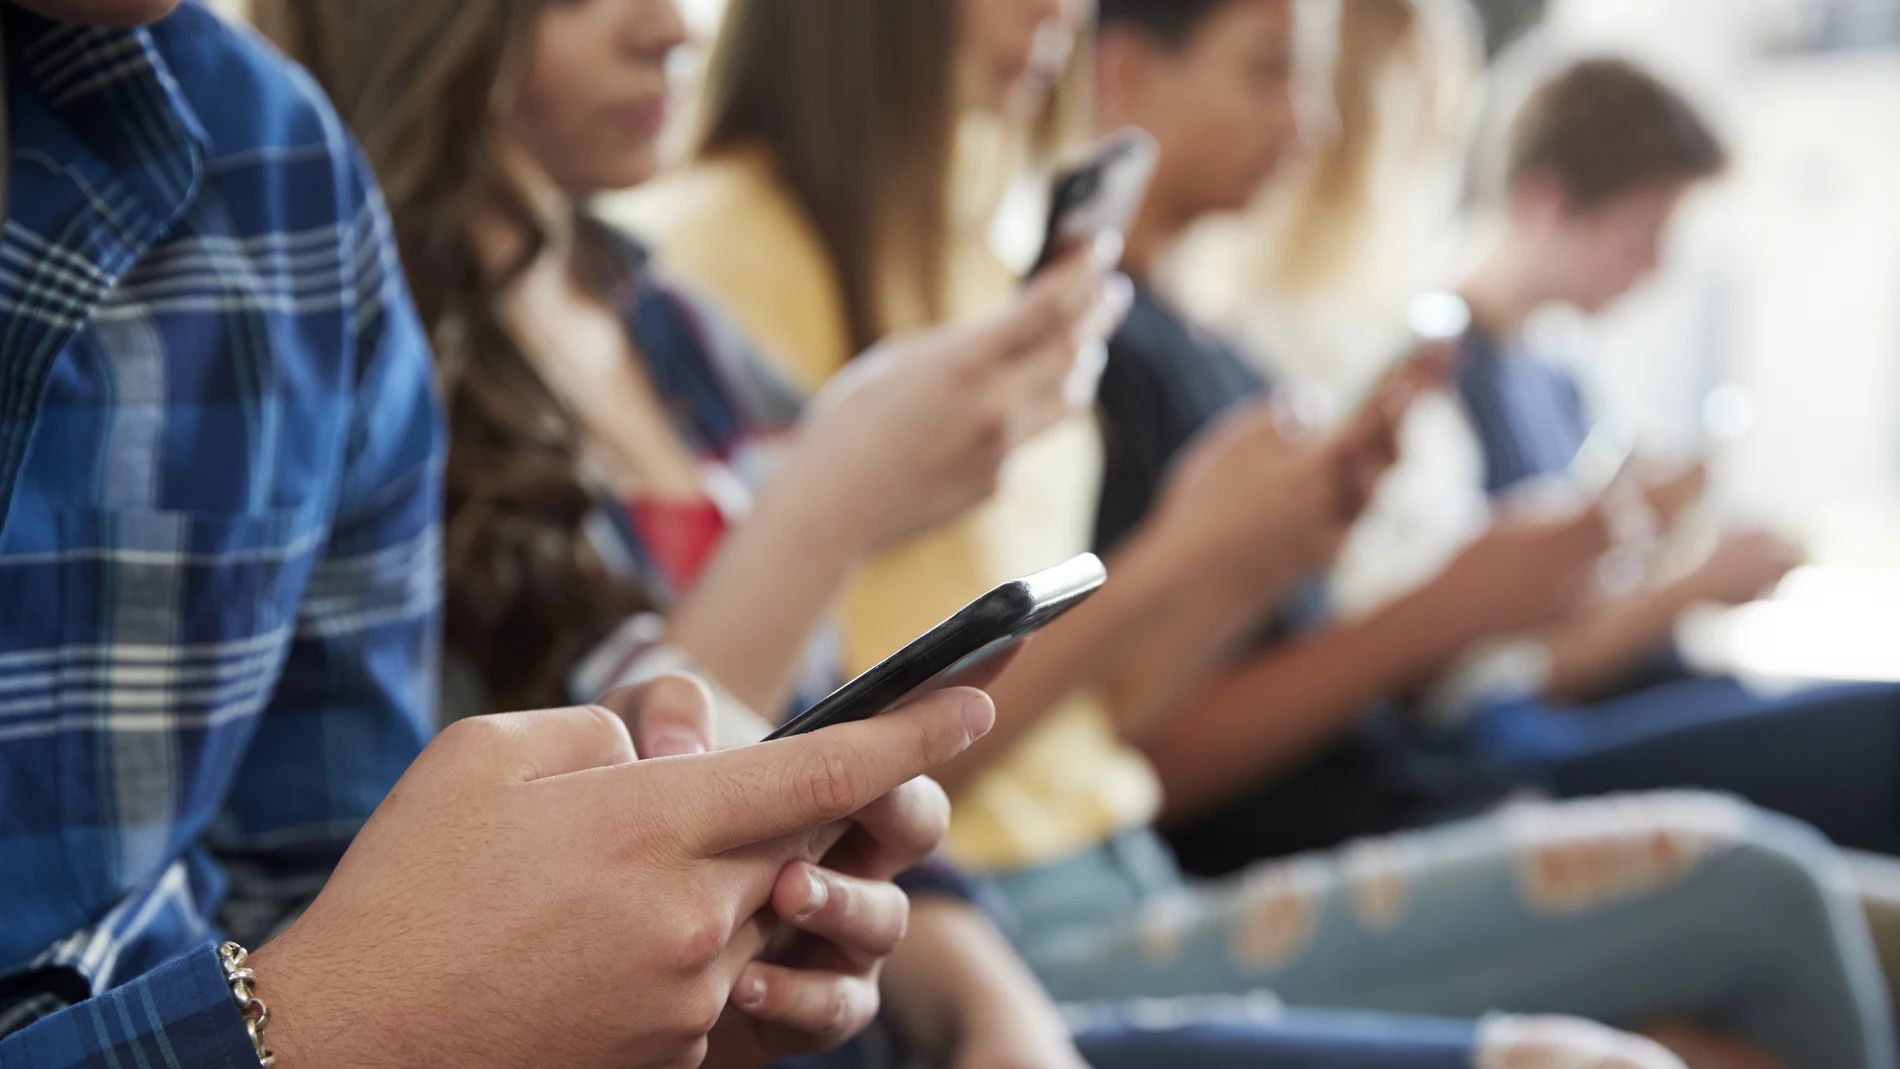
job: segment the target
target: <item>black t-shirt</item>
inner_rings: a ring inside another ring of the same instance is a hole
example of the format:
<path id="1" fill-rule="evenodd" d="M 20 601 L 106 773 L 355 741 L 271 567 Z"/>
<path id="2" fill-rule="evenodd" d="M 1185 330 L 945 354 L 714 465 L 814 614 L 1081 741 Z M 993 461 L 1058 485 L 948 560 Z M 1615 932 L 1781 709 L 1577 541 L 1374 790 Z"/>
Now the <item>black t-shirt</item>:
<path id="1" fill-rule="evenodd" d="M 1290 774 L 1262 782 L 1252 795 L 1190 825 L 1169 829 L 1169 837 L 1187 870 L 1204 875 L 1224 874 L 1259 859 L 1330 847 L 1359 836 L 1384 833 L 1470 812 L 1500 798 L 1511 785 L 1484 771 L 1460 749 L 1433 736 L 1395 705 L 1375 706 L 1328 748 Z M 1104 484 L 1095 533 L 1098 550 L 1106 553 L 1140 523 L 1162 489 L 1170 467 L 1189 443 L 1233 406 L 1268 394 L 1272 384 L 1228 342 L 1198 327 L 1145 288 L 1139 288 L 1128 321 L 1112 340 L 1098 398 L 1105 446 Z M 1295 591 L 1263 625 L 1258 648 L 1264 649 L 1325 625 L 1327 614 L 1318 578 Z"/>

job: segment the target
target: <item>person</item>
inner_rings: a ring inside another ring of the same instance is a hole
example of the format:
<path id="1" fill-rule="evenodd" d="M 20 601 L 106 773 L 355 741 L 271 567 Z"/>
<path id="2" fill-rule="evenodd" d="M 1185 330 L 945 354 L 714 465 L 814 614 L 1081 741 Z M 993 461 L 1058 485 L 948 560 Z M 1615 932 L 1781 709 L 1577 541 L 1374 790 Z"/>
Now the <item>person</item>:
<path id="1" fill-rule="evenodd" d="M 1749 528 L 1723 533 L 1711 552 L 1680 573 L 1662 574 L 1641 562 L 1641 545 L 1681 529 L 1708 482 L 1705 463 L 1672 464 L 1638 456 L 1633 472 L 1614 489 L 1635 542 L 1636 584 L 1598 598 L 1542 643 L 1542 671 L 1534 693 L 1478 693 L 1461 730 L 1470 744 L 1500 764 L 1534 770 L 1566 794 L 1589 793 L 1644 785 L 1701 786 L 1730 791 L 1814 824 L 1842 844 L 1890 855 L 1900 848 L 1894 805 L 1900 801 L 1900 686 L 1812 686 L 1777 695 L 1760 695 L 1731 676 L 1698 674 L 1684 665 L 1672 642 L 1677 619 L 1694 605 L 1743 605 L 1772 589 L 1800 560 L 1792 545 L 1767 529 Z M 1546 304 L 1567 304 L 1593 315 L 1639 286 L 1659 265 L 1661 243 L 1683 200 L 1724 168 L 1728 153 L 1706 121 L 1684 97 L 1653 75 L 1623 60 L 1585 57 L 1551 71 L 1516 112 L 1505 147 L 1501 233 L 1460 288 L 1474 315 L 1455 389 L 1469 426 L 1484 490 L 1500 501 L 1537 487 L 1575 486 L 1585 440 L 1596 424 L 1573 373 L 1537 353 L 1520 335 L 1525 320 Z"/>
<path id="2" fill-rule="evenodd" d="M 761 479 L 760 444 L 786 438 L 795 407 L 711 307 L 653 272 L 639 248 L 609 232 L 573 204 L 599 187 L 638 183 L 652 172 L 655 128 L 635 126 L 606 137 L 587 122 L 621 86 L 664 86 L 663 65 L 681 35 L 666 5 L 580 5 L 516 22 L 459 5 L 414 5 L 368 20 L 352 7 L 301 2 L 261 5 L 261 26 L 310 66 L 360 130 L 388 181 L 396 219 L 423 307 L 497 311 L 486 325 L 431 318 L 446 367 L 472 369 L 450 383 L 452 452 L 467 450 L 467 484 L 451 496 L 449 545 L 478 546 L 450 564 L 452 645 L 485 690 L 515 692 L 553 678 L 583 696 L 672 667 L 720 663 L 728 730 L 757 737 L 742 702 L 784 703 L 778 679 L 829 675 L 826 644 L 795 641 L 814 629 L 810 610 L 780 611 L 768 631 L 787 640 L 737 656 L 728 648 L 759 613 L 796 602 L 808 590 L 821 603 L 846 568 L 813 567 L 813 545 L 849 555 L 896 521 L 944 512 L 942 481 L 917 464 L 916 438 L 979 466 L 998 453 L 967 449 L 942 412 L 987 415 L 995 405 L 979 374 L 1004 374 L 1020 388 L 1020 366 L 1068 364 L 1086 302 L 1077 275 L 1102 276 L 1075 258 L 1039 284 L 1002 332 L 1046 338 L 1044 354 L 998 359 L 998 330 L 959 331 L 949 352 L 925 353 L 897 344 L 880 372 L 825 390 L 769 477 Z M 943 892 L 954 889 L 940 872 L 917 901 L 884 983 L 893 1018 L 914 1049 L 949 1064 L 1067 1066 L 1078 1057 L 1054 1008 L 987 919 Z M 567 540 L 544 514 L 480 495 L 513 456 L 533 456 L 532 444 L 500 441 L 473 369 L 491 377 L 505 366 L 525 385 L 504 393 L 518 426 L 542 426 L 523 411 L 533 398 L 552 424 L 573 407 L 571 452 L 597 454 L 595 471 L 564 476 L 583 485 L 563 493 L 605 501 L 592 529 L 613 532 L 592 543 L 605 583 L 528 574 L 503 587 L 483 561 L 532 557 L 496 543 Z M 409 185 L 401 177 L 442 174 L 429 157 L 446 146 L 499 159 L 519 142 L 526 151 L 514 173 L 521 200 L 550 204 L 534 260 L 489 280 L 468 261 L 495 232 L 478 229 L 459 247 L 444 230 L 463 218 L 444 209 L 473 197 L 466 180 Z M 1256 1064 L 1262 1053 L 1311 1049 L 1319 1037 L 1270 1029 L 1135 1029 L 1112 1008 L 1081 1030 L 1080 1045 L 1094 1066 L 1154 1065 L 1158 1049 L 1193 1051 L 1208 1064 Z M 1380 1065 L 1397 1052 L 1462 1065 L 1467 1049 L 1454 1025 L 1427 1043 L 1344 1035 L 1326 1043 L 1327 1065 Z M 541 271 L 569 273 L 626 325 L 621 333 L 549 330 L 586 323 L 594 308 L 555 303 Z M 616 345 L 633 378 L 589 362 L 591 391 L 617 390 L 610 422 L 578 392 L 561 393 L 591 346 Z M 519 95 L 449 113 L 427 106 L 437 81 L 519 84 Z M 654 521 L 663 504 L 675 515 L 717 493 L 722 510 L 693 543 Z M 882 507 L 781 510 L 789 502 L 836 501 L 852 490 Z M 431 76 L 419 78 L 402 42 L 437 42 Z M 653 610 L 587 633 L 583 627 L 637 601 Z M 459 298 L 444 282 L 460 278 L 494 290 L 486 299 Z M 567 591 L 565 618 L 535 608 L 547 590 Z M 708 749 L 715 740 L 697 732 L 668 751 Z M 494 338 L 528 338 L 509 365 Z M 1061 403 L 1029 393 L 1024 406 L 1060 414 Z M 854 455 L 876 455 L 881 474 L 854 465 Z M 800 566 L 815 578 L 809 585 L 784 580 Z M 660 463 L 673 450 L 690 459 L 670 469 Z M 814 668 L 799 674 L 780 663 L 803 660 Z M 742 579 L 743 599 L 719 591 Z M 530 117 L 537 137 L 514 134 Z M 1049 391 L 1063 376 L 1038 374 Z M 743 514 L 748 489 L 758 509 Z"/>
<path id="3" fill-rule="evenodd" d="M 976 503 L 1015 438 L 1066 412 L 1060 385 L 1086 318 L 1104 321 L 1108 263 L 1084 249 L 986 327 L 885 344 L 854 379 L 823 392 L 800 423 L 801 400 L 764 367 L 716 308 L 654 273 L 642 248 L 596 220 L 581 206 L 589 195 L 639 184 L 654 173 L 668 58 L 684 37 L 670 4 L 581 4 L 518 18 L 461 4 L 416 4 L 367 18 L 350 4 L 294 2 L 259 6 L 259 25 L 311 68 L 362 135 L 386 183 L 411 275 L 448 379 L 450 418 L 450 653 L 478 690 L 532 703 L 583 699 L 672 663 L 705 672 L 727 698 L 727 737 L 764 734 L 745 710 L 780 711 L 819 696 L 837 681 L 820 619 L 846 577 L 879 545 Z M 923 1052 L 973 1065 L 1045 1052 L 1043 1065 L 1076 1059 L 1059 1016 L 979 912 L 955 900 L 956 882 L 936 869 L 913 881 L 912 929 L 889 972 L 893 1014 Z M 443 112 L 434 87 L 443 82 L 518 84 L 516 93 Z M 604 128 L 596 118 L 638 105 L 657 121 Z M 510 200 L 540 211 L 506 220 L 490 206 Z M 544 501 L 596 502 L 557 518 Z M 405 48 L 433 41 L 428 67 Z M 532 248 L 525 260 L 497 255 L 495 248 Z M 448 169 L 450 155 L 489 165 Z M 537 555 L 542 543 L 570 547 L 556 556 Z M 511 172 L 493 165 L 520 152 Z"/>
<path id="4" fill-rule="evenodd" d="M 8 192 L 0 296 L 16 415 L 7 422 L 0 583 L 15 611 L 0 628 L 11 698 L 0 742 L 0 1063 L 38 1066 L 271 1064 L 289 1067 L 437 1060 L 471 1066 L 533 1063 L 754 1065 L 837 1041 L 876 1011 L 871 981 L 903 913 L 888 877 L 932 847 L 948 817 L 943 792 L 917 777 L 986 730 L 994 711 L 980 693 L 950 691 L 873 724 L 724 753 L 639 761 L 711 715 L 698 683 L 672 678 L 583 707 L 467 719 L 429 742 L 439 587 L 440 427 L 428 357 L 372 178 L 327 103 L 277 58 L 199 7 L 155 0 L 40 0 L 2 6 Z M 798 989 L 806 1003 L 737 1011 L 734 994 L 765 978 Z M 861 890 L 851 915 L 814 898 L 813 875 Z M 765 952 L 782 927 L 797 933 L 781 954 Z"/>
<path id="5" fill-rule="evenodd" d="M 1146 763 L 1121 735 L 1141 736 L 1140 712 L 1169 704 L 1182 675 L 1216 657 L 1302 569 L 1326 556 L 1362 487 L 1388 456 L 1386 429 L 1407 392 L 1403 383 L 1352 429 L 1313 446 L 1288 443 L 1268 405 L 1248 409 L 1173 467 L 1175 484 L 1109 565 L 1114 579 L 1094 601 L 1045 631 L 995 684 L 1001 738 L 947 773 L 957 799 L 952 851 L 989 875 L 1009 903 L 1024 955 L 1061 999 L 1114 1003 L 1118 998 L 1232 994 L 1267 986 L 1296 1003 L 1419 1009 L 1396 981 L 1362 985 L 1355 965 L 1390 971 L 1393 937 L 1341 944 L 1354 925 L 1336 857 L 1256 873 L 1245 884 L 1198 887 L 1183 881 L 1149 831 L 1156 804 Z M 839 195 L 800 153 L 818 145 L 861 142 L 812 132 L 944 130 L 911 104 L 947 99 L 928 79 L 958 64 L 920 60 L 905 21 L 920 18 L 938 49 L 957 39 L 920 6 L 740 3 L 732 8 L 711 62 L 706 130 L 735 132 L 641 203 L 639 214 L 659 235 L 659 259 L 729 301 L 756 336 L 798 338 L 814 309 L 843 337 L 842 292 L 876 306 L 876 294 L 850 288 L 816 209 Z M 1724 827 L 1746 828 L 1714 878 L 1585 910 L 1591 930 L 1667 931 L 1661 942 L 1692 938 L 1667 903 L 1729 899 L 1716 885 L 1794 871 L 1793 883 L 1824 887 L 1832 860 L 1802 834 L 1717 803 Z M 1495 824 L 1401 847 L 1407 899 L 1525 924 L 1522 944 L 1543 940 L 1536 903 L 1522 903 L 1512 876 L 1518 845 Z M 1813 1031 L 1872 1036 L 1875 1052 L 1885 1017 L 1857 918 L 1825 892 L 1816 897 L 1823 974 L 1845 963 L 1835 999 Z M 1545 811 L 1509 828 L 1540 827 L 1533 841 L 1624 845 L 1699 841 L 1687 815 L 1708 803 Z M 1630 1023 L 1675 1011 L 1709 1018 L 1713 1009 L 1569 968 L 1563 948 L 1552 948 L 1547 979 L 1565 975 L 1583 988 L 1616 990 L 1632 1004 L 1603 1010 Z M 852 55 L 850 41 L 910 58 L 890 66 L 877 94 L 818 95 L 829 80 L 774 74 L 792 56 L 812 72 L 855 71 L 881 61 Z M 1433 1007 L 1465 1016 L 1498 1008 L 1578 1009 L 1568 993 L 1500 980 L 1515 996 L 1489 990 Z M 938 590 L 942 572 L 873 589 L 894 613 L 940 597 L 950 609 L 1002 577 L 975 570 L 962 590 Z M 1026 526 L 1086 532 L 1093 511 L 1069 519 L 1070 496 L 1043 495 L 1016 525 L 977 529 L 1001 541 Z M 1433 975 L 1487 972 L 1458 954 L 1482 954 L 1481 939 L 1431 951 Z M 1007 86 L 962 97 L 961 109 L 982 109 L 1013 96 Z M 820 300 L 771 299 L 768 284 L 818 288 Z M 1735 1015 L 1776 1030 L 1765 1002 Z M 819 347 L 833 369 L 848 362 L 849 344 Z M 903 183 L 883 171 L 877 194 L 902 198 Z M 1315 941 L 1300 918 L 1335 917 Z M 888 284 L 902 291 L 928 286 L 907 272 Z M 1323 990 L 1303 985 L 1320 971 L 1337 982 Z M 1050 548 L 1056 560 L 1086 543 Z M 1235 959 L 1233 945 L 1262 947 Z M 935 178 L 922 189 L 948 196 Z M 1653 907 L 1658 927 L 1640 920 Z"/>

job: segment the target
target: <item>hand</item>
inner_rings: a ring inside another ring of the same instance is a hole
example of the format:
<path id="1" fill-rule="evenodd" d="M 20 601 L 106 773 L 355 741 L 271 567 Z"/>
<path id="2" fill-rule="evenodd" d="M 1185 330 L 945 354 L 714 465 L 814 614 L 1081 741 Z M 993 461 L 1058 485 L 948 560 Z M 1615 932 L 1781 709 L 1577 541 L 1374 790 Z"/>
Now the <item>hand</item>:
<path id="1" fill-rule="evenodd" d="M 1596 589 L 1596 564 L 1613 545 L 1609 521 L 1601 506 L 1552 517 L 1501 518 L 1490 531 L 1460 554 L 1431 585 L 1428 594 L 1443 604 L 1436 614 L 1448 626 L 1462 626 L 1470 640 L 1513 633 L 1559 621 L 1579 609 Z"/>
<path id="2" fill-rule="evenodd" d="M 1334 434 L 1315 441 L 1273 400 L 1251 403 L 1207 430 L 1187 451 L 1164 489 L 1157 519 L 1197 555 L 1215 561 L 1222 572 L 1273 589 L 1291 575 L 1326 565 L 1336 554 L 1398 455 L 1400 428 L 1414 400 L 1443 374 L 1443 358 L 1434 350 L 1403 366 L 1379 385 L 1359 412 Z"/>
<path id="3" fill-rule="evenodd" d="M 1324 448 L 1306 440 L 1284 407 L 1271 400 L 1250 403 L 1206 430 L 1187 449 L 1169 477 L 1151 520 L 1159 537 L 1180 548 L 1182 554 L 1208 563 L 1207 571 L 1230 577 L 1250 588 L 1271 589 L 1324 559 L 1341 534 L 1338 518 L 1345 510 L 1341 497 L 1345 487 Z"/>
<path id="4" fill-rule="evenodd" d="M 993 706 L 977 691 L 945 691 L 886 716 L 782 741 L 709 754 L 640 761 L 628 728 L 661 689 L 611 695 L 603 707 L 479 717 L 451 726 L 419 757 L 368 822 L 313 905 L 288 931 L 253 954 L 260 995 L 273 1009 L 272 1038 L 284 1067 L 431 1061 L 473 1067 L 547 1063 L 604 1067 L 700 1065 L 739 982 L 756 974 L 769 923 L 759 915 L 769 906 L 800 916 L 812 903 L 797 890 L 818 858 L 908 865 L 883 837 L 856 826 L 838 843 L 836 825 L 881 807 L 907 831 L 941 829 L 948 816 L 942 793 L 915 778 L 964 750 L 993 723 Z M 799 922 L 827 937 L 858 929 L 828 900 L 833 917 Z M 868 1007 L 851 1002 L 840 1024 L 860 1024 Z M 678 727 L 710 712 L 654 719 Z"/>
<path id="5" fill-rule="evenodd" d="M 836 1048 L 866 1028 L 879 1009 L 878 982 L 882 966 L 905 936 L 910 902 L 888 879 L 930 854 L 946 829 L 941 819 L 948 803 L 928 780 L 918 782 L 857 812 L 853 828 L 825 858 L 826 868 L 795 863 L 784 871 L 773 891 L 771 911 L 796 936 L 747 969 L 734 988 L 732 1004 L 709 1038 L 706 1069 L 749 1067 Z M 689 695 L 649 692 L 636 715 L 628 718 L 637 751 L 646 759 L 708 752 L 716 746 L 712 698 L 694 681 Z M 987 675 L 972 675 L 964 684 L 981 687 Z"/>
<path id="6" fill-rule="evenodd" d="M 1765 596 L 1801 563 L 1802 557 L 1798 549 L 1780 536 L 1766 530 L 1752 529 L 1725 536 L 1709 559 L 1685 580 L 1690 593 L 1696 600 L 1731 606 L 1743 605 Z"/>
<path id="7" fill-rule="evenodd" d="M 1334 438 L 1343 484 L 1341 500 L 1342 513 L 1348 526 L 1357 520 L 1371 503 L 1381 481 L 1399 459 L 1404 424 L 1419 396 L 1445 385 L 1453 366 L 1454 352 L 1447 343 L 1425 345 L 1383 377 L 1356 414 Z"/>
<path id="8" fill-rule="evenodd" d="M 1646 483 L 1643 490 L 1645 500 L 1664 532 L 1673 529 L 1681 519 L 1707 492 L 1710 479 L 1710 470 L 1705 460 L 1695 460 Z"/>
<path id="9" fill-rule="evenodd" d="M 1108 241 L 1078 249 L 1036 280 L 999 313 L 978 323 L 957 325 L 895 339 L 858 358 L 814 399 L 803 429 L 772 491 L 784 490 L 806 504 L 805 514 L 826 526 L 819 537 L 834 544 L 841 536 L 864 554 L 886 548 L 961 514 L 994 494 L 1004 464 L 1016 447 L 1079 412 L 1092 395 L 1072 388 L 1080 355 L 1097 347 L 1125 315 L 1133 296 L 1128 280 L 1111 274 L 1120 243 Z"/>

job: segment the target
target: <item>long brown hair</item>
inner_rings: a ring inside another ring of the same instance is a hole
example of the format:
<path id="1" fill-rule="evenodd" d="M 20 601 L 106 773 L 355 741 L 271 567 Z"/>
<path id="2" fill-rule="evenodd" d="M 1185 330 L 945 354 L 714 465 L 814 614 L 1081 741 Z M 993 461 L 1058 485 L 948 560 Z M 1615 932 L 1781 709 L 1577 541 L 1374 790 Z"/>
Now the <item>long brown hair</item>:
<path id="1" fill-rule="evenodd" d="M 957 0 L 732 0 L 706 72 L 697 154 L 703 157 L 743 148 L 762 148 L 813 224 L 840 278 L 854 351 L 864 350 L 893 330 L 919 326 L 897 321 L 896 308 L 916 309 L 935 322 L 945 311 L 951 223 L 949 184 L 956 148 L 961 27 Z"/>
<path id="2" fill-rule="evenodd" d="M 540 0 L 414 0 L 369 4 L 353 0 L 254 0 L 258 27 L 314 74 L 361 141 L 384 189 L 409 282 L 435 349 L 452 434 L 447 475 L 447 637 L 481 673 L 491 698 L 512 708 L 563 703 L 565 674 L 584 652 L 629 614 L 645 607 L 643 598 L 608 570 L 585 531 L 599 499 L 584 470 L 581 423 L 545 381 L 498 311 L 501 295 L 544 248 L 546 229 L 521 177 L 522 159 L 506 133 L 525 72 Z M 471 219 L 497 213 L 527 241 L 515 262 L 499 272 L 483 265 L 470 230 Z"/>

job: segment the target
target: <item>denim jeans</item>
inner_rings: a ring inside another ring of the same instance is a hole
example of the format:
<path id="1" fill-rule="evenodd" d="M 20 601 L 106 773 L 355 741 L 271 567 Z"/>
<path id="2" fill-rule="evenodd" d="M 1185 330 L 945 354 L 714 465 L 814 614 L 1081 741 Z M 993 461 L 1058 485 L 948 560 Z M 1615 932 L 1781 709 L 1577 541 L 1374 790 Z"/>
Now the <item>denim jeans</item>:
<path id="1" fill-rule="evenodd" d="M 1529 771 L 1567 797 L 1622 790 L 1672 788 L 1720 790 L 1807 822 L 1843 846 L 1890 855 L 1900 854 L 1900 687 L 1887 685 L 1819 686 L 1779 695 L 1762 695 L 1729 677 L 1684 677 L 1586 706 L 1564 708 L 1533 699 L 1498 703 L 1479 711 L 1465 729 L 1467 741 L 1497 764 Z"/>
<path id="2" fill-rule="evenodd" d="M 1680 1017 L 1725 1030 L 1806 1068 L 1895 1069 L 1893 1025 L 1871 942 L 1833 847 L 1804 825 L 1719 796 L 1685 793 L 1514 805 L 1485 818 L 1263 865 L 1225 881 L 1191 885 L 1153 834 L 1138 831 L 1066 862 L 991 877 L 1013 911 L 1019 948 L 1058 1000 L 1096 1004 L 1268 991 L 1290 1005 L 1472 1019 L 1494 1012 L 1571 1014 L 1629 1028 Z"/>

